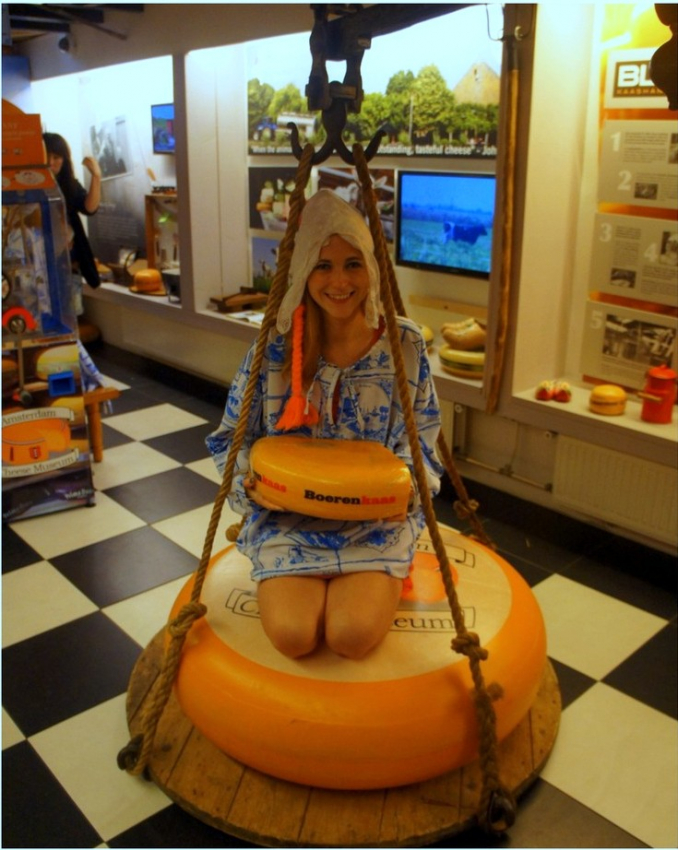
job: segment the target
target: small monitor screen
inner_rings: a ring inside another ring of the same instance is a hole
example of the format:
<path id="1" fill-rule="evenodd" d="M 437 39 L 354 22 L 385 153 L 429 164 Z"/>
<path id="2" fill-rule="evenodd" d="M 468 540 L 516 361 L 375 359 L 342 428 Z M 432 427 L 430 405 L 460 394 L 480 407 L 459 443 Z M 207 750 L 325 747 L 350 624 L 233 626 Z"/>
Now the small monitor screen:
<path id="1" fill-rule="evenodd" d="M 410 171 L 400 171 L 398 175 L 396 261 L 399 265 L 488 279 L 491 270 L 492 234 L 494 215 L 496 180 L 494 174 Z"/>
<path id="2" fill-rule="evenodd" d="M 175 153 L 174 110 L 174 104 L 151 105 L 152 134 L 153 140 L 153 149 L 154 153 L 160 154 L 164 153 L 171 154 Z"/>

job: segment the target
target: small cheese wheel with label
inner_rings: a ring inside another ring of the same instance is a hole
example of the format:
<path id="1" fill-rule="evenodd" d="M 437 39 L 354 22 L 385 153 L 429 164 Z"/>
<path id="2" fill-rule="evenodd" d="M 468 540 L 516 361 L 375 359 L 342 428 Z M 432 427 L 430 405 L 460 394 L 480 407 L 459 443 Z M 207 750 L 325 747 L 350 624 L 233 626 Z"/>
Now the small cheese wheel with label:
<path id="1" fill-rule="evenodd" d="M 382 519 L 402 514 L 407 510 L 411 489 L 411 477 L 406 464 L 385 447 L 372 441 L 325 440 L 283 435 L 263 438 L 254 443 L 250 455 L 250 469 L 258 491 L 268 500 L 286 510 L 321 518 L 351 520 Z"/>

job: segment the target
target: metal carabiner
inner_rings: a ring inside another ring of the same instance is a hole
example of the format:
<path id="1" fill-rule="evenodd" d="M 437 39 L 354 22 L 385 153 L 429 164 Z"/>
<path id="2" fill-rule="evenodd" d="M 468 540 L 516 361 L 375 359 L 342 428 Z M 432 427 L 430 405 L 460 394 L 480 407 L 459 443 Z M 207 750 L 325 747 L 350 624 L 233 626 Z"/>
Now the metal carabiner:
<path id="1" fill-rule="evenodd" d="M 314 24 L 310 39 L 312 58 L 312 69 L 306 89 L 306 94 L 310 111 L 321 109 L 321 120 L 326 133 L 326 139 L 321 148 L 312 156 L 312 163 L 317 164 L 326 160 L 335 150 L 344 162 L 355 166 L 354 156 L 341 138 L 346 125 L 348 110 L 359 113 L 363 98 L 363 93 L 360 67 L 366 44 L 365 40 L 353 44 L 352 48 L 345 52 L 331 46 L 330 42 L 327 5 L 314 5 Z M 343 83 L 329 82 L 326 67 L 327 57 L 334 59 L 345 59 L 347 67 Z M 287 126 L 291 133 L 291 143 L 294 156 L 300 161 L 302 153 L 298 129 L 292 121 Z M 368 160 L 374 156 L 385 133 L 379 129 L 366 148 L 365 155 Z"/>

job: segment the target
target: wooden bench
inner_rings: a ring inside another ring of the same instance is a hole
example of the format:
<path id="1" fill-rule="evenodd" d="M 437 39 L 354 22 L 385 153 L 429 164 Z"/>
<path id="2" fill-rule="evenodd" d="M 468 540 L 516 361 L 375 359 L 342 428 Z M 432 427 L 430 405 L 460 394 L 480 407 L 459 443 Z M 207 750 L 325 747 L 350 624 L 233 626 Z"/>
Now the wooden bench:
<path id="1" fill-rule="evenodd" d="M 121 390 L 113 387 L 99 387 L 92 391 L 84 393 L 84 402 L 88 421 L 90 445 L 94 462 L 101 462 L 103 458 L 103 434 L 101 410 L 102 403 L 118 398 Z"/>

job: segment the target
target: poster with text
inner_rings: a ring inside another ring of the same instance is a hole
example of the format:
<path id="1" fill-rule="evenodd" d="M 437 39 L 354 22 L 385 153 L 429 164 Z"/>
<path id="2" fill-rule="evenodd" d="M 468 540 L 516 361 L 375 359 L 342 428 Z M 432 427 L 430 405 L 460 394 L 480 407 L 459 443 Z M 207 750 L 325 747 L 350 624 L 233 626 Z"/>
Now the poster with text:
<path id="1" fill-rule="evenodd" d="M 598 200 L 602 202 L 669 210 L 675 209 L 678 199 L 678 121 L 607 121 L 603 127 L 598 194 Z"/>
<path id="2" fill-rule="evenodd" d="M 607 60 L 603 105 L 605 109 L 666 109 L 667 97 L 653 82 L 650 75 L 650 63 L 656 48 L 638 48 L 610 51 Z"/>
<path id="3" fill-rule="evenodd" d="M 503 17 L 499 6 L 472 5 L 373 39 L 365 52 L 360 69 L 364 99 L 359 113 L 349 112 L 343 139 L 349 148 L 354 141 L 367 143 L 381 127 L 386 133 L 379 149 L 379 155 L 446 156 L 469 158 L 496 158 L 502 48 Z M 248 152 L 253 155 L 291 153 L 289 122 L 296 124 L 302 146 L 308 141 L 318 147 L 326 140 L 320 112 L 309 112 L 305 93 L 313 64 L 308 42 L 312 23 L 310 19 L 308 32 L 256 41 L 247 46 L 248 114 Z M 325 62 L 329 81 L 342 81 L 347 71 L 345 62 Z"/>
<path id="4" fill-rule="evenodd" d="M 678 227 L 676 223 L 660 219 L 606 214 L 597 214 L 596 219 L 589 290 L 674 306 L 677 302 L 678 290 Z"/>
<path id="5" fill-rule="evenodd" d="M 649 368 L 666 364 L 676 368 L 676 342 L 677 320 L 664 314 L 638 310 L 597 301 L 588 300 L 586 312 L 586 331 L 582 350 L 581 369 L 584 376 L 618 384 L 628 388 L 639 389 L 644 385 L 646 372 Z"/>

